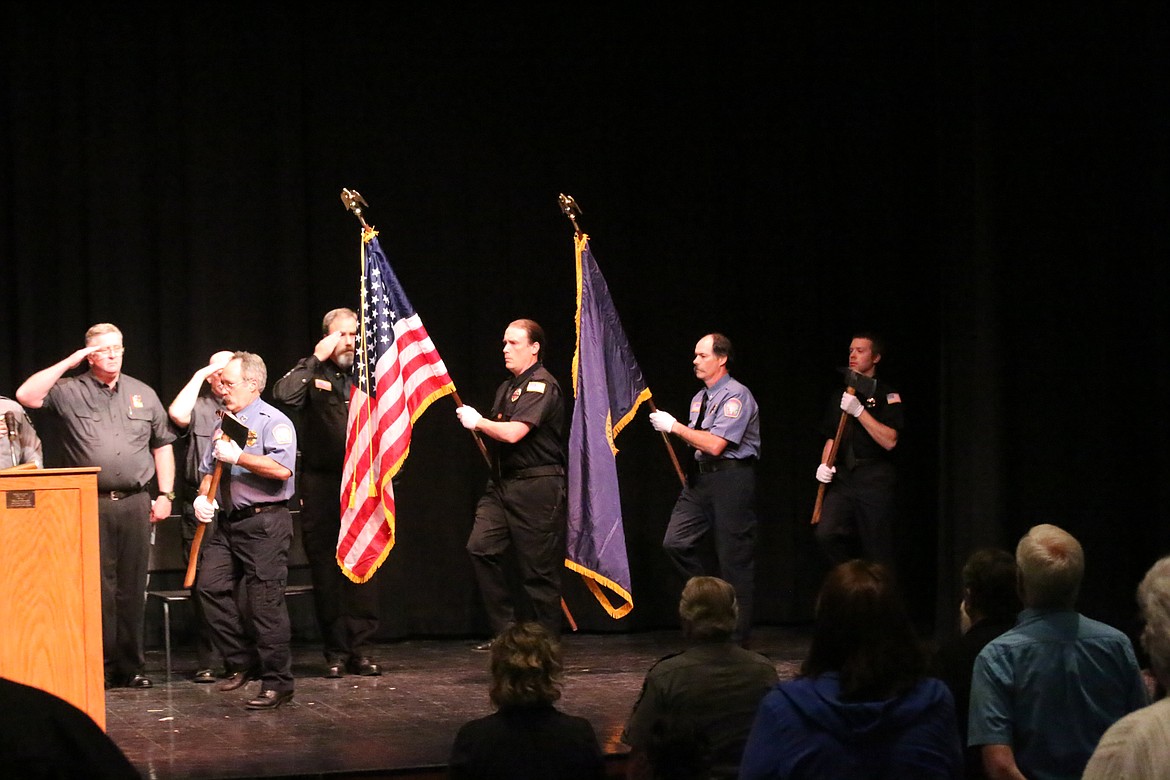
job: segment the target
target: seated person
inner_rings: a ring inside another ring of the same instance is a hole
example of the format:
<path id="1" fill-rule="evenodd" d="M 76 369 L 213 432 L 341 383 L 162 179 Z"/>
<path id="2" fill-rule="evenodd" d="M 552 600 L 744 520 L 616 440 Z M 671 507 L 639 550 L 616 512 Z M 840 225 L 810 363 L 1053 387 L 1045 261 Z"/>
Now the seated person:
<path id="1" fill-rule="evenodd" d="M 694 767 L 701 763 L 703 777 L 736 778 L 739 760 L 761 698 L 779 680 L 773 662 L 760 654 L 743 649 L 733 641 L 738 612 L 734 589 L 728 582 L 714 577 L 702 576 L 690 578 L 683 590 L 678 610 L 684 635 L 694 643 L 687 651 L 664 657 L 649 670 L 622 739 L 632 747 L 626 773 L 630 779 L 662 776 L 668 762 Z M 669 774 L 676 777 L 681 768 L 676 766 Z"/>
<path id="2" fill-rule="evenodd" d="M 945 682 L 954 696 L 960 741 L 966 744 L 971 678 L 976 657 L 986 644 L 1012 627 L 1021 606 L 1017 590 L 1017 570 L 1014 557 L 1005 550 L 987 548 L 974 551 L 969 557 L 962 570 L 963 597 L 960 606 L 960 635 L 941 645 L 931 661 L 929 673 Z M 980 747 L 965 748 L 965 776 L 969 778 L 985 778 Z"/>
<path id="3" fill-rule="evenodd" d="M 560 712 L 552 704 L 561 697 L 560 682 L 563 669 L 560 646 L 541 624 L 529 622 L 510 625 L 490 645 L 490 663 L 492 681 L 488 696 L 497 710 L 494 714 L 465 723 L 457 733 L 449 760 L 448 778 L 510 778 L 516 780 L 551 778 L 604 778 L 604 762 L 594 730 L 588 720 Z"/>
<path id="4" fill-rule="evenodd" d="M 1161 697 L 1153 704 L 1125 716 L 1106 731 L 1089 760 L 1083 776 L 1085 780 L 1112 780 L 1119 777 L 1140 780 L 1167 777 L 1170 767 L 1170 700 L 1164 694 L 1170 687 L 1170 557 L 1164 557 L 1153 565 L 1138 588 L 1137 599 L 1145 625 L 1140 641 L 1148 655 Z"/>
<path id="5" fill-rule="evenodd" d="M 142 777 L 118 747 L 88 714 L 72 704 L 49 692 L 0 677 L 0 768 L 0 775 L 27 780 L 81 778 L 99 780 L 136 780 Z"/>
<path id="6" fill-rule="evenodd" d="M 813 638 L 799 678 L 776 686 L 761 703 L 741 761 L 740 778 L 955 778 L 962 773 L 962 756 L 951 693 L 941 681 L 925 676 L 927 660 L 901 598 L 896 593 L 889 570 L 880 564 L 853 559 L 830 570 L 818 596 Z"/>
<path id="7" fill-rule="evenodd" d="M 1043 524 L 1032 527 L 1017 544 L 1016 557 L 1023 610 L 1013 628 L 989 642 L 977 656 L 972 675 L 967 745 L 981 747 L 985 773 L 991 778 L 1079 778 L 1104 731 L 1127 714 L 1146 705 L 1147 696 L 1131 642 L 1123 632 L 1078 613 L 1074 608 L 1084 573 L 1084 553 L 1078 540 L 1055 525 Z"/>

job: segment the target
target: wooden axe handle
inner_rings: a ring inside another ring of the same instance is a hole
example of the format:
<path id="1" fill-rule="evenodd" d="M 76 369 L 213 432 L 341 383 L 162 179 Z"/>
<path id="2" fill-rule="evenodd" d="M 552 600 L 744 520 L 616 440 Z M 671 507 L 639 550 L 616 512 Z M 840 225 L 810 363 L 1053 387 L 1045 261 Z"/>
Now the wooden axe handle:
<path id="1" fill-rule="evenodd" d="M 830 467 L 834 466 L 840 441 L 843 435 L 849 416 L 847 412 L 842 411 L 838 426 L 825 465 Z M 819 524 L 824 495 L 827 487 L 827 483 L 820 483 L 810 525 Z M 855 388 L 847 387 L 846 392 L 855 396 Z"/>
<path id="2" fill-rule="evenodd" d="M 184 588 L 191 588 L 194 584 L 196 573 L 198 557 L 202 539 L 205 529 L 205 524 L 198 522 L 189 552 L 189 556 L 186 574 L 184 581 Z"/>
<path id="3" fill-rule="evenodd" d="M 198 556 L 205 527 L 204 523 L 198 522 L 189 552 L 187 569 L 184 581 L 184 588 L 191 588 L 195 582 Z M 212 475 L 207 495 L 214 501 L 222 473 L 222 462 L 217 460 Z M 219 437 L 223 440 L 230 440 L 230 437 L 225 434 Z"/>

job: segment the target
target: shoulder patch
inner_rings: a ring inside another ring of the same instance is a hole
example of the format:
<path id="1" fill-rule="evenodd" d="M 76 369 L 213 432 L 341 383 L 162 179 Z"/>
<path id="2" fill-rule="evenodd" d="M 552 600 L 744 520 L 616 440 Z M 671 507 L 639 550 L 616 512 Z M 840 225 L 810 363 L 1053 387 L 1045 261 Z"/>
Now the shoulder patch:
<path id="1" fill-rule="evenodd" d="M 899 393 L 894 392 L 887 394 L 886 399 L 887 404 L 901 403 L 901 399 Z"/>
<path id="2" fill-rule="evenodd" d="M 284 445 L 290 444 L 293 440 L 292 426 L 282 423 L 275 425 L 272 431 L 272 436 L 274 441 L 279 444 Z"/>
<path id="3" fill-rule="evenodd" d="M 722 411 L 724 416 L 730 418 L 738 418 L 742 412 L 743 406 L 741 400 L 737 398 L 730 398 L 724 405 Z"/>
<path id="4" fill-rule="evenodd" d="M 542 381 L 530 381 L 526 387 L 526 391 L 544 393 L 546 389 L 546 383 Z"/>
<path id="5" fill-rule="evenodd" d="M 325 391 L 332 391 L 332 385 L 329 381 L 319 378 L 314 378 L 314 385 L 317 389 Z"/>

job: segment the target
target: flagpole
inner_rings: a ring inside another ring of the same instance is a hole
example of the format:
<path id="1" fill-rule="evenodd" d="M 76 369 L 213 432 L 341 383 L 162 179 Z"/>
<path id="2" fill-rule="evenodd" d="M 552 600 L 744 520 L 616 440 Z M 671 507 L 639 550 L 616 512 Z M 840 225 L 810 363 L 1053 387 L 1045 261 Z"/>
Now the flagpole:
<path id="1" fill-rule="evenodd" d="M 575 236 L 580 236 L 582 231 L 577 222 L 577 216 L 583 212 L 573 197 L 561 193 L 558 198 L 563 212 L 573 225 Z M 671 444 L 668 436 L 665 432 L 661 432 L 662 439 L 681 484 L 685 489 L 686 485 L 686 477 L 678 459 L 677 454 Z M 652 397 L 645 400 L 651 412 L 658 411 Z"/>
<path id="2" fill-rule="evenodd" d="M 364 230 L 374 230 L 364 219 L 362 208 L 369 206 L 359 192 L 347 188 L 343 188 L 340 195 L 342 201 L 347 210 L 352 212 L 358 219 Z M 469 431 L 476 443 L 480 452 L 489 468 L 491 468 L 491 459 L 482 440 L 476 431 Z M 452 390 L 451 395 L 457 406 L 464 405 L 456 390 Z"/>

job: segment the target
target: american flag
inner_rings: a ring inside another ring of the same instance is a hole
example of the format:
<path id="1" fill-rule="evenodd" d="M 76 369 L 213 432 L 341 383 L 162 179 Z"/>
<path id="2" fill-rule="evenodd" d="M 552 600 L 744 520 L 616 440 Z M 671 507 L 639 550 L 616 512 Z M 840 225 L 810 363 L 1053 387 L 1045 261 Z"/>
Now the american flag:
<path id="1" fill-rule="evenodd" d="M 413 424 L 433 401 L 455 391 L 454 385 L 422 322 L 405 295 L 382 250 L 374 230 L 363 231 L 364 254 L 361 287 L 361 311 L 355 357 L 355 385 L 351 394 L 341 492 L 341 525 L 336 558 L 344 574 L 355 582 L 367 582 L 395 544 L 395 505 L 392 479 L 408 456 Z"/>

